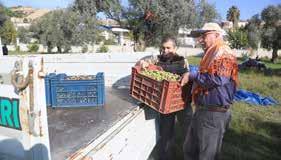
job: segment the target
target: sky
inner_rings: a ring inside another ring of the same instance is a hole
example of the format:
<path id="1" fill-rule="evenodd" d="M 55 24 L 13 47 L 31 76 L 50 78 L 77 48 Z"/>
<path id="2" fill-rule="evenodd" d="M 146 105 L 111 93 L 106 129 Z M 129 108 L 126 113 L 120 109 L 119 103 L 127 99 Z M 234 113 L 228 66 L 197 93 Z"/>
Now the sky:
<path id="1" fill-rule="evenodd" d="M 61 8 L 65 8 L 73 2 L 75 0 L 0 0 L 0 1 L 3 5 L 8 7 L 21 5 L 24 6 L 30 6 L 36 8 L 46 8 L 50 9 Z"/>
<path id="2" fill-rule="evenodd" d="M 237 6 L 239 8 L 240 12 L 240 18 L 241 20 L 245 20 L 250 19 L 253 15 L 258 14 L 260 14 L 262 10 L 268 6 L 268 5 L 272 5 L 281 4 L 281 0 L 207 0 L 209 3 L 214 4 L 215 4 L 216 8 L 220 14 L 222 18 L 223 19 L 225 20 L 226 18 L 227 10 L 233 5 Z"/>
<path id="3" fill-rule="evenodd" d="M 232 5 L 236 5 L 240 10 L 240 19 L 242 20 L 246 20 L 250 18 L 254 15 L 260 13 L 263 9 L 269 5 L 272 5 L 281 4 L 281 0 L 206 0 L 210 3 L 215 5 L 215 6 L 224 21 L 226 18 L 227 11 Z M 25 6 L 30 6 L 36 8 L 46 8 L 50 9 L 61 8 L 65 8 L 71 4 L 74 0 L 0 0 L 4 5 L 9 7 L 14 6 L 20 5 Z M 124 4 L 127 4 L 127 0 L 122 0 Z"/>

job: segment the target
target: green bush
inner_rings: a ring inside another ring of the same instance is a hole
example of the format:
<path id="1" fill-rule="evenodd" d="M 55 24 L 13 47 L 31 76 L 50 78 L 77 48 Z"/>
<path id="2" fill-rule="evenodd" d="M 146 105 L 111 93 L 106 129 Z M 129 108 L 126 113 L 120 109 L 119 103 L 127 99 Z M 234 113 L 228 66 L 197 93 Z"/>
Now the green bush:
<path id="1" fill-rule="evenodd" d="M 39 49 L 39 45 L 35 43 L 31 43 L 33 44 L 29 44 L 28 47 L 29 52 L 37 52 Z"/>
<path id="2" fill-rule="evenodd" d="M 244 49 L 248 47 L 248 37 L 247 32 L 242 29 L 236 29 L 238 30 L 230 31 L 228 33 L 228 41 L 230 42 L 230 46 L 231 48 L 240 49 Z"/>
<path id="3" fill-rule="evenodd" d="M 98 48 L 97 52 L 101 53 L 105 53 L 108 52 L 109 49 L 108 48 L 106 45 L 102 45 L 102 46 L 99 47 L 101 48 Z"/>

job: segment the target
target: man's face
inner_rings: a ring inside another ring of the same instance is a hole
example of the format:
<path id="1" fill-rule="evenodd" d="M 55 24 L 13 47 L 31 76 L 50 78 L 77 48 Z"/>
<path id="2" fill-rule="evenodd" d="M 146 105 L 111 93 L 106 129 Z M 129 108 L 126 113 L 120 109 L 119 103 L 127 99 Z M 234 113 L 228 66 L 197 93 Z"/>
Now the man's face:
<path id="1" fill-rule="evenodd" d="M 201 45 L 202 45 L 203 49 L 207 49 L 213 45 L 216 41 L 218 37 L 218 34 L 215 32 L 210 31 L 212 32 L 208 32 L 204 33 L 200 38 L 199 36 L 199 40 L 198 40 Z"/>
<path id="2" fill-rule="evenodd" d="M 172 55 L 176 54 L 176 47 L 174 43 L 175 42 L 169 41 L 165 42 L 164 42 L 161 47 L 161 53 L 166 56 Z"/>

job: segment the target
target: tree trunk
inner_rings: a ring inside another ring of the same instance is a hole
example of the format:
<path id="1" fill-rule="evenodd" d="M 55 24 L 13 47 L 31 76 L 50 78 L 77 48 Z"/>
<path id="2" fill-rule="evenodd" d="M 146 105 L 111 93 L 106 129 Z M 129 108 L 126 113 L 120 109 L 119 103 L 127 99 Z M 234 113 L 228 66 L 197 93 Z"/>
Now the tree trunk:
<path id="1" fill-rule="evenodd" d="M 50 42 L 47 42 L 47 52 L 50 53 L 51 53 L 52 47 Z"/>
<path id="2" fill-rule="evenodd" d="M 274 47 L 272 53 L 272 57 L 271 62 L 274 63 L 275 63 L 278 56 L 278 48 Z"/>
<path id="3" fill-rule="evenodd" d="M 67 53 L 69 53 L 70 49 L 71 51 L 71 46 L 67 45 L 64 46 L 64 51 L 62 52 Z"/>
<path id="4" fill-rule="evenodd" d="M 60 46 L 57 46 L 57 49 L 58 53 L 62 53 L 62 50 Z"/>
<path id="5" fill-rule="evenodd" d="M 141 52 L 145 51 L 146 47 L 145 41 L 144 40 L 140 40 L 136 43 L 135 47 L 135 51 Z"/>
<path id="6" fill-rule="evenodd" d="M 141 38 L 137 38 L 137 39 L 134 44 L 134 51 L 137 52 L 141 52 L 145 51 L 146 47 L 146 43 L 145 40 L 144 40 Z"/>
<path id="7" fill-rule="evenodd" d="M 234 18 L 233 23 L 233 27 L 234 29 L 238 29 L 238 21 L 240 21 L 236 18 Z"/>

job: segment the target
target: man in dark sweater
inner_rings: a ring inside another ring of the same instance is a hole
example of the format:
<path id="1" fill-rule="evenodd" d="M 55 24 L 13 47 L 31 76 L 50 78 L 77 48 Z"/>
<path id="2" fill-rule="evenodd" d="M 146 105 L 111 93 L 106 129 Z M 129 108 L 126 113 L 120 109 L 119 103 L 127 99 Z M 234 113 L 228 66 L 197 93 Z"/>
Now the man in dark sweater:
<path id="1" fill-rule="evenodd" d="M 187 94 L 191 92 L 191 83 L 184 87 L 186 87 L 188 91 L 186 93 L 186 106 L 185 110 L 180 111 L 168 114 L 160 114 L 160 138 L 158 146 L 159 146 L 159 156 L 160 160 L 166 160 L 173 159 L 174 155 L 172 155 L 174 151 L 172 151 L 174 144 L 175 125 L 176 119 L 180 126 L 182 134 L 187 129 L 191 120 L 192 114 L 192 109 L 190 105 L 191 103 L 191 94 Z M 183 56 L 179 56 L 176 52 L 177 50 L 176 39 L 170 36 L 166 36 L 168 37 L 163 38 L 161 43 L 160 54 L 156 57 L 150 57 L 140 61 L 136 64 L 142 66 L 142 68 L 146 68 L 150 64 L 154 64 L 162 67 L 164 71 L 170 72 L 181 76 L 189 70 L 188 63 Z"/>

